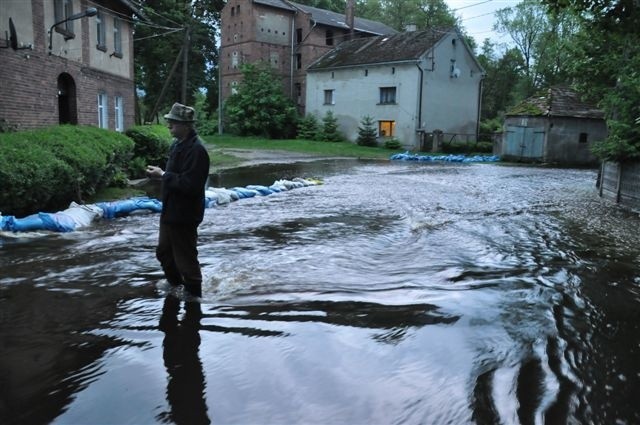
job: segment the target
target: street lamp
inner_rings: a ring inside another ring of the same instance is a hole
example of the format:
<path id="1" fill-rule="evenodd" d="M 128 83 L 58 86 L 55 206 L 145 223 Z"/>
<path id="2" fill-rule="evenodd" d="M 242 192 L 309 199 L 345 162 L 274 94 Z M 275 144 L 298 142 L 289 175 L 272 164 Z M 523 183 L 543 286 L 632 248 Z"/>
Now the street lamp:
<path id="1" fill-rule="evenodd" d="M 91 7 L 84 11 L 70 16 L 62 20 L 55 23 L 50 27 L 49 32 L 49 47 L 48 45 L 49 54 L 51 54 L 52 46 L 52 38 L 53 30 L 56 26 L 64 23 L 82 18 L 86 16 L 87 17 L 95 16 L 98 12 L 97 8 Z"/>

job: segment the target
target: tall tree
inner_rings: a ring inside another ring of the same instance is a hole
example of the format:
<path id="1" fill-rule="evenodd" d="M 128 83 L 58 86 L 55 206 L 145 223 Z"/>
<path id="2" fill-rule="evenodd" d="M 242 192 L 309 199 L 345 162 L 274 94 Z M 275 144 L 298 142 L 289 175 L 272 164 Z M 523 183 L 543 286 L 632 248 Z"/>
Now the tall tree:
<path id="1" fill-rule="evenodd" d="M 637 1 L 625 0 L 544 0 L 552 11 L 565 11 L 573 13 L 580 20 L 581 30 L 576 37 L 572 47 L 571 75 L 580 91 L 587 94 L 592 100 L 597 100 L 606 113 L 609 134 L 606 140 L 597 145 L 596 152 L 602 158 L 622 161 L 630 159 L 640 159 L 640 72 L 640 30 L 640 5 Z"/>
<path id="2" fill-rule="evenodd" d="M 155 108 L 159 111 L 165 110 L 174 102 L 182 99 L 183 82 L 186 82 L 186 103 L 193 104 L 196 90 L 217 90 L 217 84 L 212 79 L 216 74 L 215 69 L 217 62 L 216 27 L 220 20 L 220 11 L 224 5 L 224 0 L 141 0 L 141 6 L 149 21 L 138 21 L 135 26 L 136 86 L 141 94 L 142 110 L 148 114 Z"/>

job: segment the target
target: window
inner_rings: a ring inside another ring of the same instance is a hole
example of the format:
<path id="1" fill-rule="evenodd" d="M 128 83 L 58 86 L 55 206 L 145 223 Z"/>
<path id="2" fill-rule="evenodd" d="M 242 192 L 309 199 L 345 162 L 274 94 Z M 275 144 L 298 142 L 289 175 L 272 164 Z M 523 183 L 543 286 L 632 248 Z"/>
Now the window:
<path id="1" fill-rule="evenodd" d="M 384 137 L 394 137 L 395 131 L 395 121 L 379 121 L 378 124 L 378 128 L 379 136 Z"/>
<path id="2" fill-rule="evenodd" d="M 231 84 L 231 94 L 237 94 L 238 90 L 238 82 L 236 81 L 232 81 Z"/>
<path id="3" fill-rule="evenodd" d="M 119 96 L 114 97 L 115 113 L 115 130 L 119 132 L 124 132 L 124 123 L 123 102 L 123 98 Z"/>
<path id="4" fill-rule="evenodd" d="M 114 37 L 114 55 L 122 59 L 122 49 L 121 26 L 122 22 L 120 18 L 114 17 L 114 29 L 113 33 Z"/>
<path id="5" fill-rule="evenodd" d="M 270 64 L 273 68 L 277 68 L 278 67 L 279 59 L 279 53 L 277 52 L 270 52 L 269 62 Z"/>
<path id="6" fill-rule="evenodd" d="M 96 46 L 99 50 L 106 51 L 106 24 L 105 17 L 103 12 L 99 10 L 95 18 L 97 35 L 97 44 Z"/>
<path id="7" fill-rule="evenodd" d="M 588 134 L 586 133 L 580 133 L 579 136 L 579 143 L 581 144 L 583 144 L 587 143 L 588 139 Z"/>
<path id="8" fill-rule="evenodd" d="M 328 89 L 330 90 L 324 90 L 324 104 L 327 105 L 333 105 L 335 104 L 334 99 L 334 90 L 332 89 Z"/>
<path id="9" fill-rule="evenodd" d="M 54 16 L 55 22 L 58 22 L 68 18 L 73 15 L 73 4 L 72 0 L 54 0 Z M 55 31 L 63 35 L 66 40 L 74 38 L 75 36 L 73 29 L 73 21 L 68 21 L 55 27 Z"/>
<path id="10" fill-rule="evenodd" d="M 238 66 L 239 62 L 239 56 L 237 51 L 233 51 L 232 56 L 232 66 L 235 70 Z"/>
<path id="11" fill-rule="evenodd" d="M 302 28 L 297 28 L 296 31 L 296 43 L 298 43 L 298 44 L 302 42 Z"/>
<path id="12" fill-rule="evenodd" d="M 297 55 L 296 53 L 296 67 L 297 69 L 301 69 L 302 67 L 302 55 L 298 53 Z"/>
<path id="13" fill-rule="evenodd" d="M 295 91 L 297 102 L 298 105 L 302 104 L 302 87 L 301 83 L 295 83 Z"/>
<path id="14" fill-rule="evenodd" d="M 235 14 L 235 7 L 232 7 L 231 10 L 231 16 L 233 17 Z"/>
<path id="15" fill-rule="evenodd" d="M 396 87 L 381 87 L 380 90 L 380 104 L 395 104 L 396 102 Z"/>
<path id="16" fill-rule="evenodd" d="M 98 126 L 101 128 L 108 128 L 108 113 L 107 96 L 103 93 L 98 93 Z"/>
<path id="17" fill-rule="evenodd" d="M 326 41 L 325 39 L 326 45 L 331 46 L 334 44 L 334 35 L 332 30 L 327 30 L 326 33 Z"/>

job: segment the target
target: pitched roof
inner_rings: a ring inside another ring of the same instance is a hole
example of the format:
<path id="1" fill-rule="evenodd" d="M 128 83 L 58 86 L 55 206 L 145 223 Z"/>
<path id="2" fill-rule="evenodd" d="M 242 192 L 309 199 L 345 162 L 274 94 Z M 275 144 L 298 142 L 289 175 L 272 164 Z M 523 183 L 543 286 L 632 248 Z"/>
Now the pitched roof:
<path id="1" fill-rule="evenodd" d="M 289 2 L 294 6 L 300 10 L 311 15 L 313 20 L 318 24 L 330 26 L 348 30 L 349 26 L 346 22 L 346 15 L 344 14 L 296 3 Z M 355 17 L 354 20 L 354 30 L 356 31 L 368 33 L 376 35 L 393 34 L 397 33 L 396 30 L 386 25 L 376 21 Z"/>
<path id="2" fill-rule="evenodd" d="M 604 119 L 604 112 L 593 105 L 583 101 L 578 93 L 566 86 L 556 86 L 550 88 L 539 94 L 526 99 L 507 112 L 506 116 L 547 116 Z"/>
<path id="3" fill-rule="evenodd" d="M 437 44 L 445 35 L 454 31 L 433 29 L 429 30 L 399 33 L 395 34 L 355 39 L 341 43 L 334 49 L 317 59 L 308 69 L 310 71 L 322 69 L 381 63 L 417 61 L 425 53 Z"/>
<path id="4" fill-rule="evenodd" d="M 295 11 L 296 9 L 288 4 L 284 1 L 280 0 L 253 0 L 254 3 L 262 4 L 268 6 L 279 8 L 291 11 Z"/>

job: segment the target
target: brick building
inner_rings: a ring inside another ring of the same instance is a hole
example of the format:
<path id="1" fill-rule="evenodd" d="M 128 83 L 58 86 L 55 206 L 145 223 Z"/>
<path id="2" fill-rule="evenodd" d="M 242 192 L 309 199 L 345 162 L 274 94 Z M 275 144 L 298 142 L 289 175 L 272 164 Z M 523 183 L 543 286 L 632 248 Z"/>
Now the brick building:
<path id="1" fill-rule="evenodd" d="M 132 15 L 140 13 L 129 0 L 0 0 L 0 63 L 0 125 L 20 129 L 26 129 L 66 123 L 97 126 L 114 130 L 122 131 L 134 124 L 135 112 Z"/>
<path id="2" fill-rule="evenodd" d="M 243 63 L 255 63 L 261 61 L 269 63 L 281 77 L 285 93 L 295 101 L 301 114 L 305 113 L 305 86 L 306 68 L 316 59 L 331 50 L 341 42 L 349 38 L 356 38 L 396 33 L 397 31 L 379 22 L 358 18 L 347 8 L 343 14 L 333 12 L 283 0 L 229 0 L 222 11 L 220 58 L 220 90 L 222 102 L 231 95 L 235 87 L 242 79 L 240 67 Z"/>

